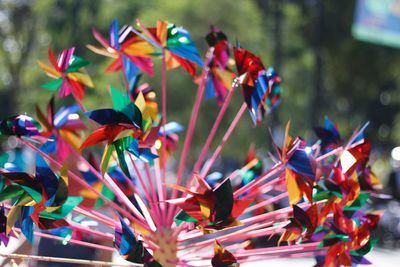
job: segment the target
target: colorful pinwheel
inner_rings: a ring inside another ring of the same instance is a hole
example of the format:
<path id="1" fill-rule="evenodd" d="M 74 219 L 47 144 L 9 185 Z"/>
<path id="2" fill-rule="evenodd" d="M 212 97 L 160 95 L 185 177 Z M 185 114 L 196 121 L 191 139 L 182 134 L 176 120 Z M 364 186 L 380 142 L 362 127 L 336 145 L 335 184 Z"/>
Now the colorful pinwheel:
<path id="1" fill-rule="evenodd" d="M 280 95 L 280 86 L 281 80 L 276 71 L 271 68 L 266 70 L 260 58 L 240 47 L 236 47 L 234 50 L 234 54 L 236 65 L 240 79 L 240 83 L 243 89 L 242 91 L 249 111 L 254 124 L 259 124 L 265 113 L 265 108 L 268 108 L 268 112 L 274 108 L 279 103 Z"/>
<path id="2" fill-rule="evenodd" d="M 322 219 L 318 215 L 318 207 L 314 204 L 309 207 L 306 211 L 296 205 L 293 205 L 293 216 L 290 220 L 290 223 L 284 227 L 285 231 L 281 237 L 279 242 L 284 241 L 292 241 L 297 240 L 301 237 L 308 239 L 310 238 L 318 226 L 319 226 Z"/>
<path id="3" fill-rule="evenodd" d="M 55 154 L 58 160 L 62 162 L 72 153 L 71 149 L 79 150 L 81 133 L 79 132 L 86 130 L 87 128 L 80 119 L 77 113 L 80 109 L 78 105 L 64 106 L 60 108 L 56 113 L 55 110 L 55 101 L 52 97 L 47 106 L 47 116 L 42 112 L 38 106 L 36 107 L 36 111 L 39 121 L 43 127 L 42 136 L 50 139 L 42 147 L 43 151 L 50 154 Z"/>
<path id="4" fill-rule="evenodd" d="M 41 128 L 40 124 L 34 119 L 26 115 L 16 115 L 18 116 L 13 116 L 3 120 L 0 123 L 0 135 L 11 136 L 23 137 L 34 138 L 40 138 L 40 132 Z"/>
<path id="5" fill-rule="evenodd" d="M 215 267 L 239 267 L 240 265 L 237 261 L 233 254 L 221 246 L 217 240 L 215 240 L 214 249 L 214 256 L 211 261 L 212 266 Z"/>
<path id="6" fill-rule="evenodd" d="M 134 138 L 138 138 L 142 133 L 142 115 L 140 110 L 135 104 L 131 103 L 127 95 L 118 94 L 116 90 L 112 90 L 112 96 L 114 107 L 116 109 L 101 109 L 88 112 L 84 115 L 103 126 L 98 128 L 91 134 L 87 138 L 82 144 L 80 148 L 83 149 L 101 142 L 106 141 L 107 143 L 102 159 L 101 168 L 102 172 L 105 173 L 107 169 L 109 161 L 113 151 L 115 150 L 124 173 L 130 176 L 128 168 L 125 159 L 124 152 L 132 143 Z"/>
<path id="7" fill-rule="evenodd" d="M 175 189 L 181 191 L 190 195 L 191 197 L 168 200 L 169 203 L 178 206 L 183 210 L 177 214 L 175 218 L 176 223 L 179 224 L 183 221 L 194 223 L 206 232 L 231 226 L 239 224 L 238 217 L 243 213 L 244 209 L 250 205 L 253 200 L 243 199 L 235 199 L 233 195 L 233 191 L 231 183 L 229 179 L 213 189 L 204 181 L 198 177 L 198 179 L 200 186 L 198 193 L 176 185 L 170 185 Z"/>
<path id="8" fill-rule="evenodd" d="M 290 123 L 287 123 L 284 140 L 284 144 L 282 150 L 275 145 L 281 162 L 284 164 L 285 168 L 284 176 L 285 176 L 290 204 L 297 204 L 304 195 L 312 203 L 312 192 L 314 184 L 316 180 L 316 163 L 314 157 L 305 150 L 307 143 L 300 138 L 292 139 L 289 134 Z"/>
<path id="9" fill-rule="evenodd" d="M 190 34 L 184 29 L 168 22 L 159 20 L 156 27 L 147 29 L 147 33 L 149 34 L 151 39 L 160 47 L 158 48 L 164 49 L 165 53 L 165 60 L 167 69 L 172 69 L 176 68 L 180 66 L 188 72 L 193 76 L 195 76 L 196 70 L 196 65 L 202 67 L 203 63 L 200 57 Z"/>
<path id="10" fill-rule="evenodd" d="M 59 90 L 59 97 L 64 97 L 71 94 L 78 100 L 82 100 L 85 94 L 84 87 L 93 87 L 92 81 L 84 68 L 84 67 L 90 63 L 75 55 L 74 54 L 75 48 L 73 47 L 61 52 L 60 56 L 56 59 L 54 54 L 50 47 L 48 50 L 48 57 L 52 66 L 47 65 L 41 61 L 37 61 L 39 65 L 46 74 L 56 80 L 42 85 L 42 88 L 50 90 Z"/>
<path id="11" fill-rule="evenodd" d="M 373 249 L 377 241 L 378 240 L 371 237 L 371 231 L 376 227 L 380 217 L 380 215 L 374 213 L 352 218 L 346 218 L 342 212 L 339 212 L 334 215 L 334 221 L 324 229 L 326 233 L 319 247 L 327 247 L 326 259 L 317 266 L 332 266 L 336 267 L 343 266 L 349 267 L 355 264 L 371 264 L 364 256 Z"/>
<path id="12" fill-rule="evenodd" d="M 338 146 L 341 140 L 341 138 L 338 130 L 338 126 L 333 124 L 332 121 L 330 121 L 328 117 L 325 117 L 324 126 L 322 127 L 315 127 L 314 130 L 315 133 L 319 139 L 321 143 L 321 147 L 323 150 L 330 149 L 328 148 L 333 149 Z"/>
<path id="13" fill-rule="evenodd" d="M 150 116 L 153 121 L 158 121 L 160 120 L 159 116 L 158 105 L 156 99 L 156 93 L 153 87 L 147 83 L 146 83 L 139 85 L 138 84 L 141 75 L 138 75 L 136 79 L 135 83 L 132 89 L 129 93 L 130 98 L 132 102 L 135 102 L 141 93 L 144 97 L 146 109 L 148 109 Z"/>
<path id="14" fill-rule="evenodd" d="M 115 59 L 106 69 L 107 72 L 113 72 L 122 70 L 127 83 L 127 89 L 132 90 L 135 84 L 136 77 L 141 70 L 151 76 L 154 76 L 153 63 L 150 57 L 155 51 L 152 45 L 150 44 L 140 36 L 137 33 L 131 26 L 126 25 L 119 29 L 119 24 L 117 20 L 115 20 L 111 23 L 109 33 L 110 37 L 108 42 L 96 29 L 92 30 L 93 35 L 96 39 L 104 48 L 98 48 L 91 45 L 86 45 L 89 49 L 98 54 L 113 58 Z"/>
<path id="15" fill-rule="evenodd" d="M 68 177 L 62 174 L 60 178 L 49 168 L 43 159 L 37 156 L 36 170 L 35 175 L 22 172 L 11 172 L 1 171 L 1 174 L 9 183 L 0 194 L 0 200 L 16 198 L 17 200 L 9 212 L 7 218 L 6 235 L 10 235 L 9 234 L 16 221 L 20 218 L 21 222 L 21 231 L 31 243 L 33 240 L 33 224 L 38 225 L 40 229 L 51 229 L 60 227 L 64 227 L 69 225 L 64 219 L 72 210 L 76 206 L 82 201 L 83 197 L 78 197 L 68 196 Z"/>
<path id="16" fill-rule="evenodd" d="M 183 126 L 176 122 L 170 122 L 165 125 L 165 127 L 160 127 L 159 129 L 157 142 L 156 140 L 155 144 L 155 148 L 157 149 L 159 156 L 160 154 L 160 159 L 162 166 L 174 152 L 178 149 L 179 143 L 179 137 L 177 133 L 181 132 L 184 130 Z M 166 146 L 166 158 L 164 159 L 161 152 L 164 145 Z M 165 141 L 165 145 L 163 142 L 163 138 L 161 138 L 164 134 L 164 130 L 165 132 L 165 137 L 166 135 Z"/>
<path id="17" fill-rule="evenodd" d="M 136 239 L 135 235 L 131 229 L 121 216 L 120 221 L 121 227 L 117 226 L 115 230 L 115 238 L 114 245 L 118 250 L 125 260 L 135 263 L 144 264 L 145 267 L 162 267 L 153 257 L 144 246 L 142 241 Z"/>
<path id="18" fill-rule="evenodd" d="M 206 99 L 216 97 L 218 104 L 222 105 L 223 102 L 227 93 L 231 88 L 231 86 L 235 77 L 235 73 L 230 69 L 229 64 L 229 51 L 230 45 L 225 34 L 216 26 L 211 26 L 211 32 L 206 36 L 206 40 L 209 46 L 213 48 L 212 53 L 212 59 L 209 64 L 209 70 L 207 79 L 206 92 Z"/>

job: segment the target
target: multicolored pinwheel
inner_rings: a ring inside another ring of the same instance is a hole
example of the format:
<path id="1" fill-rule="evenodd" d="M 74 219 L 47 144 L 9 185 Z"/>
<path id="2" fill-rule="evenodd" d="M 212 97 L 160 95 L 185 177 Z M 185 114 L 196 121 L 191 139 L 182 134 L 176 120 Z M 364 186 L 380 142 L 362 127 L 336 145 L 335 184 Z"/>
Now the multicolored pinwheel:
<path id="1" fill-rule="evenodd" d="M 173 69 L 180 66 L 193 76 L 196 74 L 196 65 L 202 67 L 203 63 L 200 57 L 190 34 L 184 29 L 166 21 L 159 20 L 156 27 L 152 28 L 147 28 L 146 31 L 150 36 L 149 36 L 159 47 L 165 51 L 165 60 L 167 69 Z"/>
<path id="2" fill-rule="evenodd" d="M 297 240 L 302 237 L 302 238 L 309 239 L 320 224 L 323 219 L 319 216 L 318 207 L 316 204 L 312 205 L 305 211 L 297 205 L 293 205 L 293 216 L 290 220 L 290 223 L 284 227 L 285 231 L 278 242 L 285 241 L 292 241 Z"/>
<path id="3" fill-rule="evenodd" d="M 230 45 L 225 34 L 216 26 L 211 26 L 211 32 L 206 36 L 206 40 L 209 46 L 213 48 L 212 53 L 212 58 L 210 61 L 206 87 L 206 99 L 216 97 L 218 104 L 222 105 L 223 102 L 227 93 L 231 88 L 234 79 L 236 75 L 231 69 L 229 65 L 230 61 L 229 54 Z"/>
<path id="4" fill-rule="evenodd" d="M 125 260 L 135 263 L 144 264 L 145 267 L 162 267 L 153 257 L 144 246 L 142 241 L 136 239 L 135 234 L 121 216 L 120 219 L 120 226 L 115 227 L 115 238 L 114 245 L 118 250 Z"/>
<path id="5" fill-rule="evenodd" d="M 250 204 L 254 200 L 242 199 L 235 199 L 233 195 L 233 189 L 229 178 L 213 189 L 202 179 L 198 178 L 199 183 L 200 185 L 198 193 L 177 185 L 171 185 L 171 187 L 175 189 L 190 195 L 191 197 L 167 200 L 171 204 L 179 206 L 182 210 L 175 217 L 176 224 L 179 224 L 184 221 L 194 223 L 201 229 L 206 232 L 222 229 L 226 227 L 241 224 L 237 219 Z"/>
<path id="6" fill-rule="evenodd" d="M 87 130 L 87 128 L 80 119 L 78 112 L 81 108 L 77 105 L 63 106 L 55 113 L 55 101 L 52 97 L 47 106 L 47 116 L 42 112 L 38 106 L 36 106 L 36 112 L 39 121 L 43 127 L 42 136 L 49 139 L 42 147 L 42 151 L 51 154 L 55 154 L 57 159 L 62 162 L 72 153 L 71 149 L 79 150 L 81 135 L 81 131 Z"/>
<path id="7" fill-rule="evenodd" d="M 211 261 L 212 266 L 215 267 L 239 267 L 240 265 L 237 261 L 233 254 L 221 246 L 217 240 L 215 240 L 214 247 L 214 256 Z"/>
<path id="8" fill-rule="evenodd" d="M 352 218 L 348 218 L 339 210 L 334 216 L 334 220 L 324 228 L 321 232 L 325 231 L 325 235 L 319 247 L 327 247 L 327 252 L 323 261 L 316 266 L 332 266 L 336 267 L 343 266 L 349 267 L 355 264 L 371 264 L 364 256 L 373 249 L 377 242 L 377 239 L 373 239 L 371 235 L 371 231 L 376 228 L 377 224 L 379 221 L 381 214 L 374 213 L 366 214 Z"/>
<path id="9" fill-rule="evenodd" d="M 21 221 L 21 231 L 31 243 L 33 240 L 33 224 L 35 223 L 41 229 L 51 229 L 60 227 L 64 227 L 69 225 L 64 218 L 82 201 L 83 197 L 68 196 L 68 179 L 66 175 L 59 177 L 49 168 L 44 160 L 38 156 L 36 162 L 36 170 L 35 175 L 22 172 L 13 172 L 1 171 L 1 175 L 8 181 L 8 184 L 0 194 L 0 201 L 7 199 L 17 198 L 7 215 L 6 235 L 8 236 L 12 228 L 19 218 Z"/>
<path id="10" fill-rule="evenodd" d="M 234 56 L 239 78 L 240 76 L 240 83 L 243 89 L 242 91 L 249 111 L 254 124 L 259 124 L 261 121 L 265 113 L 265 108 L 267 108 L 269 113 L 279 102 L 280 96 L 280 86 L 281 80 L 274 69 L 270 68 L 266 70 L 260 58 L 240 47 L 234 47 Z"/>
<path id="11" fill-rule="evenodd" d="M 64 97 L 71 94 L 78 100 L 83 100 L 85 92 L 83 88 L 95 86 L 84 68 L 84 67 L 90 63 L 75 55 L 74 54 L 75 48 L 73 47 L 63 51 L 62 51 L 57 60 L 51 48 L 48 49 L 48 57 L 52 66 L 47 65 L 41 61 L 37 61 L 39 65 L 46 74 L 56 80 L 42 85 L 42 88 L 50 90 L 59 90 L 59 97 Z"/>
<path id="12" fill-rule="evenodd" d="M 118 20 L 114 20 L 110 25 L 109 36 L 109 41 L 100 34 L 97 30 L 93 28 L 92 31 L 94 38 L 105 48 L 98 48 L 91 45 L 86 45 L 89 49 L 98 54 L 113 58 L 115 60 L 107 67 L 106 72 L 113 72 L 122 70 L 127 83 L 127 90 L 132 90 L 135 84 L 136 78 L 140 70 L 151 76 L 154 76 L 153 63 L 151 57 L 150 57 L 155 51 L 154 47 L 140 36 L 137 31 L 128 25 L 124 25 L 120 30 Z"/>
<path id="13" fill-rule="evenodd" d="M 101 165 L 102 174 L 106 172 L 111 155 L 114 150 L 116 151 L 121 166 L 126 175 L 130 176 L 128 168 L 125 159 L 124 152 L 132 143 L 134 138 L 138 138 L 143 133 L 142 128 L 143 123 L 142 114 L 138 107 L 135 104 L 131 103 L 127 96 L 120 93 L 116 90 L 112 90 L 112 96 L 113 104 L 115 109 L 101 109 L 88 112 L 84 115 L 103 126 L 98 128 L 91 134 L 87 138 L 81 145 L 80 148 L 83 149 L 101 142 L 106 141 L 107 144 L 103 154 Z"/>
<path id="14" fill-rule="evenodd" d="M 41 124 L 34 119 L 26 115 L 16 115 L 18 116 L 13 116 L 5 119 L 0 122 L 0 135 L 10 136 L 25 137 L 37 139 L 40 138 Z"/>
<path id="15" fill-rule="evenodd" d="M 316 180 L 316 162 L 314 157 L 306 151 L 307 143 L 302 139 L 298 137 L 295 139 L 289 136 L 290 123 L 288 123 L 286 127 L 283 148 L 281 150 L 276 144 L 275 147 L 279 155 L 280 161 L 284 164 L 285 168 L 284 176 L 286 180 L 287 188 L 290 204 L 297 204 L 302 198 L 304 196 L 312 203 L 312 192 L 314 184 Z"/>

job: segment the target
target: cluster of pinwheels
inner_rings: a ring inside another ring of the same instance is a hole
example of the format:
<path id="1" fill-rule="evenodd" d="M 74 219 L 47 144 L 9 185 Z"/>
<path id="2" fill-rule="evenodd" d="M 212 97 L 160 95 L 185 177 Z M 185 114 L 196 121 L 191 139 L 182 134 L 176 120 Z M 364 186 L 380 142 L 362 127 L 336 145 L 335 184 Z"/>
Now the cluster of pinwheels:
<path id="1" fill-rule="evenodd" d="M 324 128 L 316 128 L 318 140 L 312 147 L 303 138 L 290 138 L 288 124 L 282 148 L 275 144 L 277 157 L 274 167 L 265 170 L 253 147 L 250 151 L 244 167 L 225 177 L 209 173 L 211 167 L 246 109 L 256 125 L 280 103 L 281 79 L 273 68 L 265 68 L 260 58 L 239 45 L 232 47 L 224 33 L 214 26 L 206 37 L 209 47 L 204 64 L 188 31 L 165 21 L 158 21 L 156 27 L 146 28 L 138 20 L 138 28 L 128 25 L 120 27 L 116 20 L 111 23 L 108 40 L 93 28 L 93 36 L 103 47 L 87 46 L 93 52 L 113 59 L 105 72 L 121 72 L 125 83 L 124 93 L 110 86 L 112 106 L 89 111 L 82 105 L 86 87 L 95 87 L 84 68 L 89 63 L 74 54 L 74 48 L 62 51 L 57 59 L 50 48 L 48 55 L 51 67 L 39 61 L 39 66 L 54 80 L 43 85 L 44 89 L 59 90 L 58 99 L 52 97 L 47 107 L 47 114 L 37 107 L 37 120 L 26 115 L 13 116 L 0 122 L 1 136 L 13 136 L 35 152 L 36 172 L 32 174 L 23 166 L 16 170 L 1 162 L 0 201 L 9 200 L 0 211 L 0 240 L 5 243 L 20 230 L 31 243 L 35 234 L 49 238 L 58 233 L 45 234 L 34 231 L 35 224 L 42 230 L 66 228 L 114 240 L 114 246 L 127 261 L 146 266 L 186 266 L 197 260 L 211 260 L 212 266 L 236 266 L 252 257 L 285 256 L 298 253 L 327 254 L 318 260 L 319 266 L 342 266 L 369 262 L 363 257 L 376 244 L 371 235 L 379 220 L 381 212 L 363 210 L 368 197 L 380 186 L 369 165 L 370 144 L 363 134 L 364 128 L 357 130 L 347 143 L 342 140 L 336 127 L 327 119 Z M 179 123 L 166 121 L 166 71 L 180 66 L 188 72 L 199 86 L 180 161 L 175 184 L 166 184 L 166 171 L 168 160 L 178 148 L 178 133 L 185 129 Z M 190 173 L 185 173 L 185 163 L 203 95 L 207 98 L 215 97 L 221 109 L 196 163 Z M 238 86 L 242 87 L 244 103 L 212 156 L 204 163 L 209 147 L 234 91 Z M 139 83 L 142 74 L 154 76 L 153 60 L 162 59 L 161 113 L 158 109 L 157 90 L 146 83 Z M 76 213 L 101 223 L 113 229 L 113 236 L 89 228 L 66 216 Z M 256 238 L 279 235 L 279 241 L 274 248 L 256 248 Z M 204 249 L 214 244 L 214 255 L 199 256 L 190 252 Z M 113 248 L 93 244 L 70 237 L 69 242 L 109 250 Z M 93 146 L 105 146 L 101 158 L 97 159 Z M 101 214 L 96 210 L 112 208 L 113 218 Z M 77 103 L 62 106 L 72 96 Z M 197 76 L 197 66 L 204 68 L 202 74 Z M 273 205 L 288 199 L 284 206 Z M 296 247 L 297 253 L 284 247 Z M 197 237 L 204 237 L 200 242 L 194 242 Z M 81 111 L 88 120 L 87 126 Z"/>
<path id="2" fill-rule="evenodd" d="M 307 152 L 303 150 L 303 156 L 295 156 L 295 162 L 291 164 L 289 159 L 286 177 L 289 191 L 292 186 L 293 217 L 286 227 L 285 233 L 281 236 L 280 241 L 320 241 L 320 247 L 328 247 L 324 260 L 319 261 L 318 266 L 352 266 L 352 264 L 366 264 L 370 262 L 362 257 L 373 248 L 377 240 L 371 234 L 379 221 L 382 211 L 368 211 L 365 205 L 371 194 L 381 188 L 381 184 L 371 170 L 369 163 L 371 148 L 369 141 L 363 136 L 363 129 L 355 133 L 347 144 L 341 144 L 340 136 L 336 127 L 326 118 L 324 127 L 316 128 L 316 133 L 319 138 L 319 144 L 306 156 Z M 302 208 L 296 205 L 301 196 L 306 196 L 310 204 L 307 208 Z M 321 159 L 317 159 L 335 149 L 340 149 L 344 148 L 341 153 Z M 311 157 L 313 163 L 308 170 L 303 169 Z M 288 145 L 288 151 L 292 149 L 296 142 Z M 295 151 L 301 150 L 301 144 Z M 296 166 L 293 170 L 289 165 Z"/>

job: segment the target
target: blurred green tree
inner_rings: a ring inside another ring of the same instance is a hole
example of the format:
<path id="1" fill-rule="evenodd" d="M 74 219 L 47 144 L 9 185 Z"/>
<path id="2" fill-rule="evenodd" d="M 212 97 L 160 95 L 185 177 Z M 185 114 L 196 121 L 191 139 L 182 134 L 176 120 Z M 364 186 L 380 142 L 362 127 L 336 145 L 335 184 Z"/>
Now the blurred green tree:
<path id="1" fill-rule="evenodd" d="M 355 41 L 350 34 L 355 1 L 339 0 L 253 0 L 249 1 L 213 0 L 172 1 L 152 0 L 143 1 L 81 0 L 38 0 L 34 1 L 16 0 L 2 0 L 0 4 L 0 92 L 1 116 L 20 111 L 32 112 L 36 103 L 44 105 L 52 95 L 39 88 L 48 78 L 37 68 L 37 59 L 46 60 L 47 47 L 51 47 L 57 52 L 74 45 L 77 49 L 77 54 L 92 62 L 88 69 L 95 83 L 95 89 L 88 90 L 85 104 L 89 109 L 110 104 L 107 89 L 108 84 L 123 89 L 122 75 L 116 74 L 104 74 L 104 70 L 110 61 L 94 54 L 85 48 L 86 44 L 97 44 L 91 34 L 91 28 L 95 27 L 106 35 L 111 19 L 118 18 L 121 24 L 133 24 L 138 17 L 148 26 L 155 25 L 156 19 L 164 19 L 185 27 L 192 35 L 202 55 L 206 50 L 206 44 L 203 38 L 211 24 L 217 25 L 229 36 L 232 43 L 239 39 L 243 47 L 261 56 L 266 66 L 276 65 L 283 79 L 282 105 L 276 111 L 277 115 L 267 117 L 263 125 L 254 130 L 247 115 L 232 137 L 223 153 L 240 160 L 245 157 L 243 149 L 254 141 L 260 149 L 272 148 L 268 128 L 274 126 L 273 133 L 282 133 L 282 127 L 288 120 L 292 120 L 292 134 L 308 138 L 313 137 L 309 127 L 321 123 L 325 115 L 336 121 L 347 134 L 357 125 L 370 119 L 372 126 L 368 133 L 385 147 L 391 147 L 400 141 L 399 85 L 400 73 L 400 50 Z M 181 70 L 174 70 L 168 73 L 168 106 L 169 118 L 186 125 L 190 115 L 196 88 L 190 76 Z M 218 109 L 214 100 L 203 103 L 190 160 L 193 161 L 210 128 Z M 220 129 L 226 129 L 239 108 L 242 98 L 239 89 Z M 150 81 L 159 92 L 160 78 L 150 79 L 145 76 L 142 81 Z M 156 77 L 160 77 L 160 62 L 155 60 Z M 225 131 L 221 130 L 215 141 L 219 141 Z"/>

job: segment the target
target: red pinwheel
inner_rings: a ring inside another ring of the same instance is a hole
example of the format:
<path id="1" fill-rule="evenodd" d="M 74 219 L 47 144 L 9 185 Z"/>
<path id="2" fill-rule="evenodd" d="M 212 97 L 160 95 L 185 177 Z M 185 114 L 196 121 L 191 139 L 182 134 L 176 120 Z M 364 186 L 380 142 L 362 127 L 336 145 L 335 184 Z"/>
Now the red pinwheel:
<path id="1" fill-rule="evenodd" d="M 267 107 L 269 112 L 279 103 L 280 95 L 280 87 L 281 79 L 272 68 L 266 70 L 260 58 L 240 47 L 236 47 L 234 50 L 234 56 L 242 88 L 244 99 L 254 124 L 259 124 L 261 121 L 265 113 L 265 107 Z"/>
<path id="2" fill-rule="evenodd" d="M 213 267 L 239 267 L 240 265 L 237 261 L 233 254 L 221 246 L 217 240 L 215 240 L 214 247 L 214 256 L 211 261 Z"/>
<path id="3" fill-rule="evenodd" d="M 353 264 L 367 264 L 371 263 L 363 257 L 375 246 L 377 239 L 372 239 L 371 232 L 376 227 L 381 215 L 378 213 L 371 213 L 360 217 L 350 218 L 346 218 L 340 209 L 334 214 L 334 221 L 329 226 L 327 233 L 321 242 L 321 247 L 328 247 L 324 262 L 316 266 L 332 266 L 336 267 L 343 266 L 353 266 Z"/>

